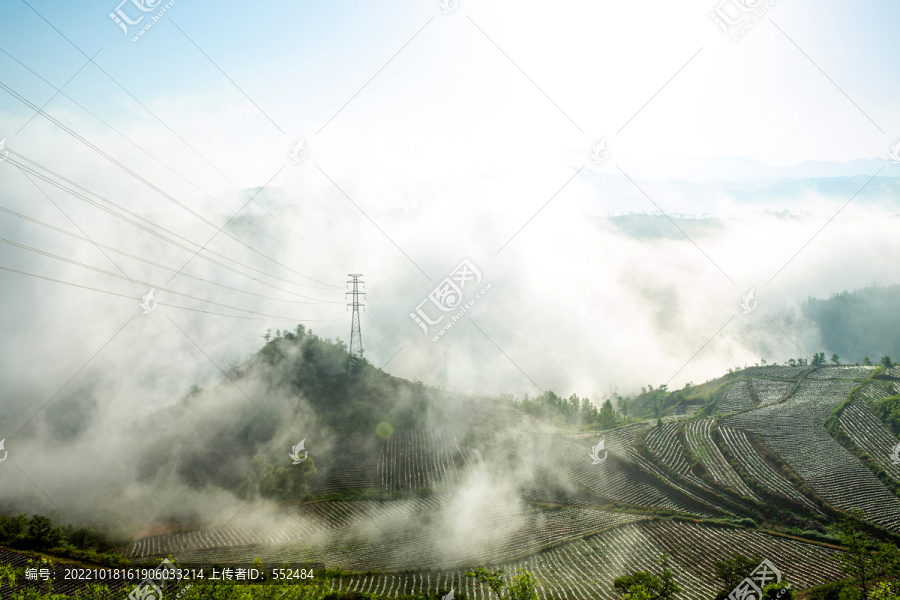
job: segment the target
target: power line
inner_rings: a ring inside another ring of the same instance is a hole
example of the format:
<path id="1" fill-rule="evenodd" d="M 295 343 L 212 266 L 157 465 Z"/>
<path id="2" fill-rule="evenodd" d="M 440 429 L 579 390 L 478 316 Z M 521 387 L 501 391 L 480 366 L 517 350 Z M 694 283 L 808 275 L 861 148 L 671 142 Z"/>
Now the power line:
<path id="1" fill-rule="evenodd" d="M 190 185 L 231 213 L 234 211 L 195 183 L 189 180 L 160 159 L 119 131 L 64 92 L 21 61 L 0 47 L 0 51 L 41 80 L 88 114 L 182 180 Z M 301 241 L 323 257 L 342 269 L 347 268 L 334 260 L 313 245 L 277 218 L 258 202 L 254 200 L 254 203 Z M 284 246 L 304 258 L 321 265 L 317 261 L 265 231 L 246 217 L 240 216 L 239 218 L 279 244 Z"/>
<path id="2" fill-rule="evenodd" d="M 104 244 L 97 243 L 89 238 L 80 236 L 62 229 L 0 206 L 1 211 L 79 240 L 90 243 L 98 247 L 168 271 L 176 271 L 176 269 L 157 263 L 142 258 Z M 221 284 L 195 276 L 183 273 L 182 275 L 200 281 L 226 289 L 262 298 L 277 301 L 299 304 L 318 304 L 322 303 L 335 304 L 340 304 L 340 302 L 308 302 L 271 297 L 250 292 Z"/>
<path id="3" fill-rule="evenodd" d="M 138 301 L 143 299 L 139 297 L 136 297 L 64 281 L 35 274 L 6 267 L 0 265 L 0 270 L 6 271 L 75 287 L 88 290 Z M 266 321 L 270 322 L 273 321 L 296 322 L 296 319 L 276 318 L 265 319 L 254 317 L 248 317 L 219 313 L 175 305 L 161 302 L 157 302 L 158 305 L 201 313 L 247 320 Z M 301 322 L 328 322 L 343 321 L 345 317 L 338 319 L 305 319 L 299 321 Z"/>
<path id="4" fill-rule="evenodd" d="M 139 284 L 155 289 L 181 296 L 190 299 L 195 300 L 222 307 L 258 315 L 284 320 L 299 320 L 292 317 L 285 317 L 258 312 L 213 301 L 201 298 L 145 282 L 135 279 L 131 279 L 125 276 L 80 262 L 42 250 L 3 238 L 0 238 L 0 242 L 67 263 L 113 277 Z"/>
<path id="5" fill-rule="evenodd" d="M 177 275 L 181 273 L 196 256 L 212 242 L 219 233 L 223 232 L 224 228 L 233 220 L 238 213 L 235 213 L 227 222 L 217 229 L 215 233 L 207 240 L 169 280 L 167 283 L 170 283 Z M 283 166 L 276 171 L 276 172 L 257 193 L 257 194 L 267 187 L 270 182 L 285 168 Z M 239 209 L 242 210 L 254 199 L 252 197 Z M 225 235 L 229 235 L 227 231 Z"/>
<path id="6" fill-rule="evenodd" d="M 189 252 L 194 252 L 194 250 L 120 214 L 55 181 L 47 176 L 24 165 L 11 158 L 7 158 L 6 162 L 19 168 L 85 202 L 115 217 Z M 74 186 L 92 195 L 126 213 L 194 246 L 200 245 L 117 204 L 77 184 L 69 182 Z M 312 287 L 305 284 L 302 284 L 270 274 L 234 260 L 207 248 L 205 251 L 247 269 L 290 284 L 302 287 Z M 204 259 L 243 276 L 273 288 L 285 291 L 299 297 L 326 302 L 322 300 L 288 291 L 253 277 L 201 254 L 200 257 Z M 56 175 L 52 170 L 40 167 Z M 62 177 L 58 176 L 65 181 L 70 181 Z M 314 287 L 311 289 L 323 289 Z M 13 151 L 9 152 L 19 155 Z"/>
<path id="7" fill-rule="evenodd" d="M 215 224 L 162 190 L 153 183 L 139 175 L 70 128 L 46 113 L 28 100 L 0 81 L 0 88 L 31 108 L 84 144 L 133 177 L 146 185 L 190 214 L 211 227 L 218 228 Z M 297 271 L 271 258 L 247 244 L 232 234 L 224 232 L 231 239 L 272 262 L 298 275 L 316 283 L 336 289 L 340 288 L 315 279 Z M 15 153 L 21 158 L 28 160 L 25 156 Z"/>

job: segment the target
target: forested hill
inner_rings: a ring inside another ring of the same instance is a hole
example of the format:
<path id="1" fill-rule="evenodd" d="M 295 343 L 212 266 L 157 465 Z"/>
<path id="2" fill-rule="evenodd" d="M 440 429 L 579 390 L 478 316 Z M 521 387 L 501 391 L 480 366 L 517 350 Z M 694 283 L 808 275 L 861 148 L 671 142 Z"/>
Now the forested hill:
<path id="1" fill-rule="evenodd" d="M 844 362 L 863 363 L 865 357 L 869 357 L 874 361 L 879 357 L 886 355 L 894 357 L 900 356 L 900 310 L 897 303 L 900 298 L 900 284 L 886 287 L 869 287 L 851 292 L 845 291 L 826 299 L 809 298 L 801 306 L 802 313 L 819 327 L 828 354 L 837 353 Z"/>
<path id="2" fill-rule="evenodd" d="M 135 424 L 136 431 L 151 428 L 161 433 L 152 456 L 147 456 L 139 467 L 142 476 L 151 477 L 173 469 L 182 481 L 193 487 L 212 485 L 235 491 L 240 488 L 254 457 L 264 454 L 276 466 L 301 439 L 320 470 L 329 465 L 329 457 L 365 452 L 375 436 L 379 422 L 400 430 L 421 427 L 427 418 L 450 418 L 447 407 L 459 405 L 450 393 L 392 376 L 364 361 L 361 371 L 348 376 L 348 354 L 346 344 L 339 340 L 323 339 L 299 325 L 294 331 L 277 331 L 251 359 L 230 369 L 221 383 L 209 389 L 194 388 L 176 406 L 154 414 Z"/>

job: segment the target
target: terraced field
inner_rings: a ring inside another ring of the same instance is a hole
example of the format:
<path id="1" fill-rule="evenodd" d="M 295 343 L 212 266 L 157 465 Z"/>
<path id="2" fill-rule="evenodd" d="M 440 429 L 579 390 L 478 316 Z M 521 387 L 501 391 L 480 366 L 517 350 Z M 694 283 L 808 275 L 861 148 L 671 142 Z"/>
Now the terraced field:
<path id="1" fill-rule="evenodd" d="M 773 492 L 798 502 L 822 514 L 815 504 L 794 488 L 792 484 L 765 461 L 759 455 L 750 443 L 744 431 L 727 427 L 718 427 L 729 451 L 744 469 L 748 473 L 761 484 Z"/>
<path id="2" fill-rule="evenodd" d="M 839 416 L 838 421 L 841 427 L 854 442 L 860 448 L 894 479 L 900 481 L 900 465 L 895 464 L 891 458 L 892 453 L 899 440 L 892 433 L 872 412 L 866 404 L 858 400 L 854 400 L 844 407 Z"/>
<path id="3" fill-rule="evenodd" d="M 707 599 L 719 591 L 714 576 L 713 562 L 737 552 L 767 557 L 782 571 L 784 580 L 801 590 L 841 577 L 836 562 L 830 559 L 836 552 L 825 547 L 738 529 L 723 529 L 694 524 L 667 522 L 639 522 L 610 527 L 598 535 L 565 543 L 545 552 L 502 565 L 509 572 L 517 568 L 529 569 L 539 580 L 540 597 L 584 600 L 620 598 L 612 587 L 613 578 L 640 569 L 653 570 L 657 567 L 655 560 L 663 553 L 667 553 L 676 579 L 683 590 L 682 597 L 691 600 Z M 333 590 L 348 590 L 392 596 L 425 592 L 443 594 L 452 589 L 464 591 L 469 599 L 488 600 L 487 588 L 464 576 L 465 568 L 408 573 L 385 573 L 335 578 L 325 583 Z"/>
<path id="4" fill-rule="evenodd" d="M 875 369 L 877 367 L 871 366 L 832 366 L 817 369 L 808 376 L 811 379 L 867 379 Z"/>
<path id="5" fill-rule="evenodd" d="M 234 545 L 226 535 L 218 546 L 177 550 L 177 541 L 161 541 L 154 546 L 159 549 L 146 556 L 159 555 L 167 549 L 176 549 L 175 556 L 185 562 L 251 562 L 258 556 L 266 563 L 297 562 L 311 561 L 359 572 L 384 571 L 433 570 L 502 562 L 531 553 L 552 545 L 602 531 L 619 524 L 637 521 L 645 517 L 607 511 L 570 508 L 542 512 L 512 503 L 501 510 L 470 511 L 463 497 L 449 497 L 438 506 L 412 514 L 387 505 L 369 518 L 351 521 L 318 533 L 299 536 L 287 543 L 272 543 L 256 545 Z M 254 538 L 246 537 L 240 541 L 247 542 Z"/>
<path id="6" fill-rule="evenodd" d="M 683 419 L 687 419 L 693 417 L 700 408 L 702 408 L 702 405 L 680 404 L 672 410 L 672 412 L 665 418 L 674 420 Z"/>
<path id="7" fill-rule="evenodd" d="M 754 371 L 759 375 L 763 377 L 770 377 L 784 379 L 798 379 L 805 373 L 811 370 L 812 367 L 806 366 L 794 366 L 796 367 L 781 365 L 770 366 L 762 367 Z"/>
<path id="8" fill-rule="evenodd" d="M 375 461 L 373 457 L 377 456 L 378 447 L 375 440 L 371 440 L 360 446 L 341 447 L 335 448 L 324 457 L 318 457 L 311 454 L 316 459 L 317 474 L 310 479 L 309 485 L 310 493 L 315 494 L 327 494 L 349 489 L 375 488 L 376 484 L 373 474 Z"/>
<path id="9" fill-rule="evenodd" d="M 593 464 L 587 447 L 565 439 L 555 439 L 540 435 L 524 432 L 508 431 L 494 439 L 493 444 L 506 452 L 522 465 L 530 465 L 550 471 L 604 498 L 652 508 L 665 508 L 699 516 L 712 516 L 710 512 L 688 504 L 676 497 L 672 496 L 668 490 L 649 480 L 641 477 L 615 460 L 608 460 L 600 465 Z"/>
<path id="10" fill-rule="evenodd" d="M 871 400 L 876 401 L 894 394 L 892 384 L 884 382 L 869 381 L 864 383 L 861 387 L 859 393 Z"/>
<path id="11" fill-rule="evenodd" d="M 601 535 L 562 546 L 551 551 L 514 563 L 510 567 L 528 568 L 535 573 L 541 582 L 542 597 L 564 598 L 584 600 L 599 598 L 613 600 L 621 597 L 612 587 L 613 578 L 638 570 L 656 570 L 655 560 L 663 553 L 667 553 L 675 577 L 683 591 L 681 597 L 688 599 L 709 599 L 717 593 L 719 587 L 714 579 L 714 563 L 722 555 L 730 555 L 738 552 L 768 557 L 782 571 L 784 580 L 793 584 L 796 589 L 804 589 L 841 576 L 833 559 L 834 551 L 823 547 L 741 530 L 711 528 L 703 525 L 668 522 L 643 522 L 618 527 Z"/>
<path id="12" fill-rule="evenodd" d="M 667 553 L 686 600 L 708 600 L 718 589 L 712 564 L 738 552 L 763 556 L 774 562 L 796 588 L 802 589 L 840 577 L 832 549 L 748 530 L 718 528 L 596 508 L 600 499 L 669 510 L 696 517 L 744 516 L 722 496 L 753 510 L 747 498 L 762 501 L 732 467 L 712 439 L 714 419 L 638 422 L 599 433 L 556 429 L 512 408 L 475 406 L 467 423 L 402 431 L 385 440 L 376 439 L 317 463 L 322 472 L 309 484 L 315 494 L 363 488 L 385 492 L 409 492 L 430 488 L 438 492 L 427 497 L 372 501 L 315 501 L 292 508 L 280 506 L 264 519 L 253 504 L 225 527 L 154 536 L 134 542 L 125 554 L 137 562 L 171 554 L 186 562 L 249 562 L 259 556 L 266 564 L 311 561 L 350 572 L 325 583 L 332 588 L 393 596 L 427 591 L 442 594 L 453 588 L 479 600 L 488 598 L 487 589 L 462 575 L 467 568 L 484 565 L 527 568 L 539 578 L 541 598 L 574 600 L 619 599 L 612 587 L 613 578 L 640 569 L 654 569 L 659 554 Z M 756 370 L 761 376 L 733 384 L 720 405 L 719 430 L 727 448 L 746 473 L 775 494 L 819 510 L 755 451 L 746 434 L 755 433 L 828 503 L 843 510 L 864 508 L 868 520 L 900 532 L 900 500 L 824 430 L 823 422 L 872 371 L 866 367 L 775 367 Z M 857 445 L 900 481 L 900 469 L 889 456 L 898 441 L 861 400 L 846 406 L 838 422 Z M 691 471 L 677 428 L 681 427 L 689 449 L 717 483 L 735 493 L 715 492 Z M 677 477 L 640 455 L 634 447 L 636 435 L 643 435 L 648 447 Z M 866 381 L 860 391 L 875 400 L 891 393 L 890 382 Z M 594 465 L 588 447 L 603 438 L 608 458 Z M 668 415 L 667 419 L 689 419 L 700 406 L 694 405 Z M 506 470 L 489 471 L 500 463 Z"/>
<path id="13" fill-rule="evenodd" d="M 460 447 L 460 438 L 458 433 L 451 425 L 443 429 L 433 427 L 409 430 L 393 436 L 382 443 L 380 455 L 377 464 L 375 477 L 380 488 L 385 491 L 404 491 L 447 486 L 461 482 L 470 468 L 469 459 Z"/>
<path id="14" fill-rule="evenodd" d="M 846 398 L 855 385 L 853 381 L 827 379 L 803 381 L 795 394 L 785 402 L 767 406 L 725 418 L 725 425 L 759 434 L 769 448 L 775 452 L 826 501 L 838 508 L 845 510 L 863 509 L 867 519 L 895 531 L 900 531 L 900 501 L 857 459 L 834 440 L 823 426 L 824 421 Z"/>
<path id="15" fill-rule="evenodd" d="M 754 403 L 750 393 L 750 387 L 747 381 L 739 381 L 733 385 L 717 408 L 717 412 L 723 414 L 729 414 L 742 411 L 751 408 Z"/>
<path id="16" fill-rule="evenodd" d="M 665 465 L 686 479 L 704 488 L 708 488 L 702 480 L 691 472 L 689 463 L 683 449 L 681 442 L 677 436 L 678 423 L 664 423 L 662 427 L 657 427 L 650 430 L 644 439 L 651 450 Z"/>
<path id="17" fill-rule="evenodd" d="M 696 458 L 702 462 L 715 481 L 719 484 L 732 489 L 744 496 L 749 497 L 757 501 L 762 501 L 744 482 L 726 460 L 712 439 L 710 432 L 714 419 L 706 419 L 687 423 L 684 427 L 685 437 L 692 452 Z"/>
<path id="18" fill-rule="evenodd" d="M 790 392 L 795 383 L 782 381 L 754 378 L 751 382 L 755 393 L 759 400 L 759 406 L 764 406 L 782 401 Z"/>

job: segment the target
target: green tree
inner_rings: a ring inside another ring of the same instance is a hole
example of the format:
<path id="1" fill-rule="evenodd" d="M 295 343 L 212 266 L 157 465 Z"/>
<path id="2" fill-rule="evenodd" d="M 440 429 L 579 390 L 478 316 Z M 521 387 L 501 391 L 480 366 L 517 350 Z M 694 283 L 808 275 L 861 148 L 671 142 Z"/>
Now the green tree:
<path id="1" fill-rule="evenodd" d="M 629 415 L 628 399 L 622 399 L 620 403 L 620 411 L 623 417 L 627 422 Z"/>
<path id="2" fill-rule="evenodd" d="M 795 600 L 795 593 L 792 587 L 786 582 L 782 581 L 781 583 L 771 583 L 763 589 L 762 600 Z"/>
<path id="3" fill-rule="evenodd" d="M 615 427 L 616 421 L 615 411 L 613 407 L 610 399 L 606 399 L 601 408 L 599 418 L 600 419 L 599 424 L 600 429 L 611 429 Z"/>
<path id="4" fill-rule="evenodd" d="M 831 359 L 831 363 L 835 365 L 839 365 L 840 363 L 840 358 L 838 354 L 834 353 L 833 352 Z"/>
<path id="5" fill-rule="evenodd" d="M 732 558 L 722 561 L 718 561 L 714 563 L 714 567 L 715 577 L 722 582 L 722 591 L 716 598 L 724 598 L 753 571 L 762 560 L 760 557 L 748 557 L 742 554 L 736 554 Z"/>
<path id="6" fill-rule="evenodd" d="M 834 557 L 840 564 L 855 588 L 847 600 L 866 599 L 876 583 L 889 576 L 894 577 L 900 574 L 900 552 L 894 544 L 884 543 L 877 547 L 863 530 L 856 519 L 846 518 L 840 523 L 841 541 L 847 551 Z M 853 511 L 857 519 L 863 517 L 859 511 Z"/>
<path id="7" fill-rule="evenodd" d="M 244 478 L 242 485 L 242 491 L 245 497 L 251 499 L 259 496 L 268 497 L 273 487 L 274 468 L 265 455 L 259 454 L 252 459 L 250 467 Z"/>
<path id="8" fill-rule="evenodd" d="M 885 582 L 881 582 L 875 585 L 869 596 L 869 600 L 900 600 L 900 596 L 895 592 L 892 584 Z"/>
<path id="9" fill-rule="evenodd" d="M 655 418 L 659 419 L 661 416 L 665 406 L 665 397 L 660 395 L 654 395 L 651 399 L 651 409 Z"/>
<path id="10" fill-rule="evenodd" d="M 863 365 L 868 366 L 872 366 L 872 363 L 870 359 L 866 356 L 863 360 Z"/>
<path id="11" fill-rule="evenodd" d="M 634 600 L 671 600 L 682 591 L 675 581 L 674 576 L 669 567 L 667 555 L 663 554 L 659 560 L 660 570 L 659 574 L 641 571 L 635 572 L 631 575 L 616 578 L 613 583 L 615 589 L 623 595 L 623 599 Z"/>
<path id="12" fill-rule="evenodd" d="M 275 497 L 281 500 L 302 499 L 308 494 L 308 481 L 317 471 L 313 458 L 307 458 L 299 464 L 281 466 L 274 471 L 270 493 Z"/>
<path id="13" fill-rule="evenodd" d="M 31 548 L 45 550 L 58 547 L 62 545 L 64 539 L 64 535 L 61 528 L 53 526 L 52 522 L 49 518 L 38 515 L 34 515 L 29 523 L 25 538 L 27 546 Z"/>
<path id="14" fill-rule="evenodd" d="M 623 597 L 624 600 L 651 600 L 652 596 L 649 590 L 642 585 L 638 584 L 632 588 L 630 592 L 626 593 Z"/>
<path id="15" fill-rule="evenodd" d="M 824 351 L 820 353 L 814 353 L 812 364 L 814 366 L 821 366 L 826 364 L 825 356 Z"/>
<path id="16" fill-rule="evenodd" d="M 539 600 L 537 589 L 539 580 L 526 570 L 516 568 L 516 574 L 511 577 L 508 585 L 504 583 L 503 569 L 492 571 L 480 566 L 477 570 L 467 572 L 464 576 L 473 577 L 486 584 L 493 594 L 499 600 Z"/>
<path id="17" fill-rule="evenodd" d="M 885 355 L 885 356 L 881 357 L 880 362 L 880 364 L 887 368 L 891 368 L 894 364 L 891 359 L 890 357 Z"/>

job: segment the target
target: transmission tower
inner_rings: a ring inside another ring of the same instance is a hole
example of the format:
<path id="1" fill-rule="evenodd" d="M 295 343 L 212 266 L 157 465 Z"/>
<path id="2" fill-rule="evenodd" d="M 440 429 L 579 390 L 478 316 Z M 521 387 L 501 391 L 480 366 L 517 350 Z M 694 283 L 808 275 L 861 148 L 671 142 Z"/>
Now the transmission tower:
<path id="1" fill-rule="evenodd" d="M 348 307 L 352 306 L 352 324 L 349 351 L 349 374 L 360 373 L 363 367 L 363 353 L 361 337 L 361 330 L 359 312 L 360 303 L 359 296 L 365 296 L 365 292 L 359 292 L 358 286 L 365 283 L 359 279 L 363 274 L 347 274 L 353 279 L 346 283 L 353 284 L 352 291 L 346 293 L 352 296 L 352 302 L 347 304 Z"/>

